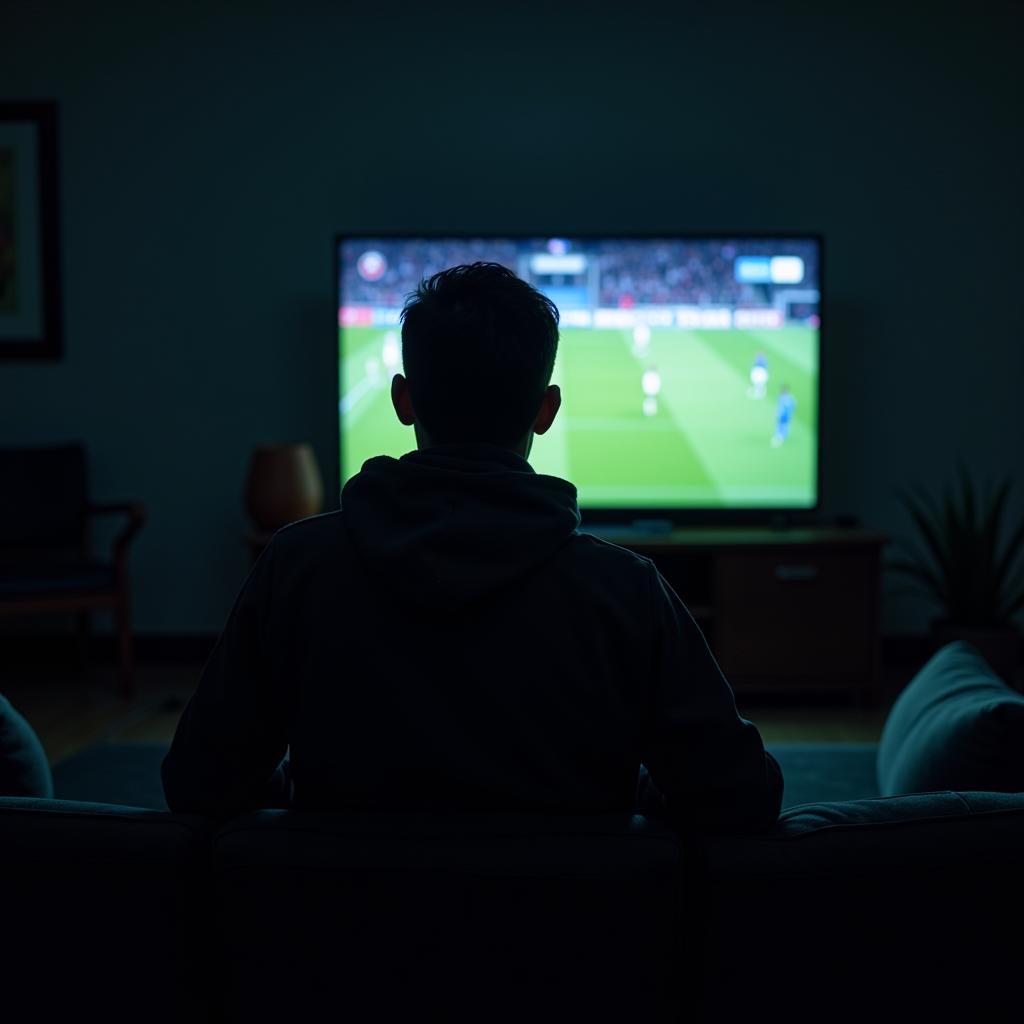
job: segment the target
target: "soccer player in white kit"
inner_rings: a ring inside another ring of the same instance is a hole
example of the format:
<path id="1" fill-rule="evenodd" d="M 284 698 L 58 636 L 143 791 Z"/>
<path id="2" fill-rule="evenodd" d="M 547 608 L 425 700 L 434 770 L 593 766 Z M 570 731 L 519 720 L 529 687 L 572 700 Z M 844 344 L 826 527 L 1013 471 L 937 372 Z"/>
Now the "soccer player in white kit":
<path id="1" fill-rule="evenodd" d="M 398 370 L 401 359 L 401 354 L 397 331 L 389 331 L 384 338 L 380 359 L 372 356 L 365 361 L 365 372 L 372 386 L 376 388 L 390 385 L 391 379 Z"/>
<path id="2" fill-rule="evenodd" d="M 657 414 L 657 397 L 661 389 L 661 380 L 660 375 L 654 366 L 644 372 L 642 379 L 642 388 L 645 395 L 643 406 L 643 413 L 647 418 Z"/>
<path id="3" fill-rule="evenodd" d="M 401 359 L 400 347 L 397 332 L 389 331 L 385 336 L 381 358 L 389 379 L 397 372 Z"/>
<path id="4" fill-rule="evenodd" d="M 763 399 L 766 393 L 769 374 L 765 354 L 762 352 L 757 354 L 750 372 L 751 387 L 747 391 L 748 397 L 756 399 Z"/>
<path id="5" fill-rule="evenodd" d="M 640 357 L 646 355 L 650 343 L 651 335 L 651 331 L 649 326 L 645 324 L 638 324 L 633 330 L 633 355 Z"/>

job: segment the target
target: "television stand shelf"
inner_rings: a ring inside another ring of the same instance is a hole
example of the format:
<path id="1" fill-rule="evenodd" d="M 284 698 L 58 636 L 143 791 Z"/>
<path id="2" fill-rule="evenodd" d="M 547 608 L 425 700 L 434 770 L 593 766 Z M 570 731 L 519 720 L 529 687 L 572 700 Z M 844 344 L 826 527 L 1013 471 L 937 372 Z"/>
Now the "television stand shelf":
<path id="1" fill-rule="evenodd" d="M 699 623 L 724 673 L 738 695 L 779 691 L 850 692 L 865 706 L 878 698 L 879 666 L 879 598 L 881 555 L 887 537 L 870 530 L 828 527 L 756 528 L 687 528 L 649 533 L 596 525 L 583 527 L 586 531 L 651 558 Z"/>

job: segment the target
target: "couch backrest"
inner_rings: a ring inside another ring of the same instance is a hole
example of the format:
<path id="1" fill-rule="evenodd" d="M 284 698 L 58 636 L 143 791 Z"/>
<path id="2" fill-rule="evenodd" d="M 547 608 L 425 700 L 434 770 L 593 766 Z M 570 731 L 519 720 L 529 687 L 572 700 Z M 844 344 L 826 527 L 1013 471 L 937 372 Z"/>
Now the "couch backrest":
<path id="1" fill-rule="evenodd" d="M 229 1020 L 318 1019 L 317 1007 L 329 1006 L 338 1019 L 480 1021 L 673 1019 L 685 991 L 684 958 L 673 951 L 686 910 L 679 890 L 684 858 L 679 837 L 639 816 L 593 816 L 559 819 L 510 815 L 480 817 L 334 816 L 265 811 L 231 822 L 214 840 L 214 866 L 223 961 L 231 966 L 223 1000 Z"/>
<path id="2" fill-rule="evenodd" d="M 208 930 L 202 916 L 208 902 L 210 824 L 194 817 L 110 805 L 0 796 L 0 876 L 3 880 L 0 916 L 0 967 L 4 976 L 2 1013 L 5 1020 L 133 1022 L 207 1021 L 209 959 L 201 945 Z"/>
<path id="3" fill-rule="evenodd" d="M 57 446 L 29 448 L 0 448 L 0 549 L 7 548 L 56 546 L 61 547 L 82 546 L 89 498 L 86 453 L 81 443 Z"/>
<path id="4" fill-rule="evenodd" d="M 710 1020 L 744 1019 L 755 1013 L 769 1020 L 911 1020 L 1003 1019 L 1007 1008 L 1016 1005 L 1021 945 L 1016 933 L 1024 912 L 1021 866 L 1024 862 L 1024 793 L 941 792 L 828 804 L 806 804 L 785 812 L 771 835 L 705 839 L 705 966 Z"/>
<path id="5" fill-rule="evenodd" d="M 0 797 L 0 870 L 5 881 L 0 963 L 5 973 L 5 1018 L 38 1020 L 259 1021 L 345 1019 L 545 1020 L 768 1020 L 1007 1019 L 1018 998 L 1019 923 L 1024 915 L 1024 794 L 953 792 L 803 806 L 785 812 L 773 833 L 757 836 L 683 837 L 641 817 L 528 818 L 515 816 L 437 818 L 256 812 L 221 825 L 167 812 L 61 801 Z"/>

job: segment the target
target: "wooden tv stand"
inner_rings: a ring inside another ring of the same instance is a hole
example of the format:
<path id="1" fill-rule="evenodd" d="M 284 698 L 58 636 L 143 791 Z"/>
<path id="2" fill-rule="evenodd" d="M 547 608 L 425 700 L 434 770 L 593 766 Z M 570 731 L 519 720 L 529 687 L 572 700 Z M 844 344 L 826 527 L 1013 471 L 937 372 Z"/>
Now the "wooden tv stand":
<path id="1" fill-rule="evenodd" d="M 881 553 L 887 538 L 871 530 L 832 527 L 675 529 L 659 533 L 592 525 L 582 529 L 651 558 L 699 623 L 724 673 L 738 694 L 770 691 L 847 691 L 864 704 L 871 704 L 878 696 L 879 654 L 879 600 Z"/>

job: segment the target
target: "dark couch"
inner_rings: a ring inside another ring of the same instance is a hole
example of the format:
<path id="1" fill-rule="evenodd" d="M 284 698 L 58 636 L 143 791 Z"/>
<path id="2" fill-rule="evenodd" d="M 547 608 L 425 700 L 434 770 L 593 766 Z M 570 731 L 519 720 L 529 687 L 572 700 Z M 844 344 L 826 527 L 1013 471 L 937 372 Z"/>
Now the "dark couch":
<path id="1" fill-rule="evenodd" d="M 153 810 L 55 799 L 0 798 L 0 866 L 9 885 L 3 915 L 5 991 L 23 1005 L 23 1019 L 56 1020 L 88 1014 L 108 1021 L 293 1020 L 388 1020 L 421 1016 L 441 1020 L 732 1020 L 747 1012 L 786 1020 L 862 1019 L 868 1016 L 953 1019 L 954 1012 L 1002 1020 L 1015 1005 L 1024 905 L 1024 794 L 943 792 L 922 795 L 802 804 L 785 810 L 775 830 L 763 836 L 718 837 L 681 834 L 642 815 L 553 819 L 368 817 L 261 811 L 221 823 Z"/>
<path id="2" fill-rule="evenodd" d="M 1024 793 L 984 789 L 879 796 L 889 779 L 899 777 L 901 751 L 909 751 L 941 786 L 943 765 L 981 770 L 946 756 L 927 720 L 939 707 L 942 730 L 972 739 L 991 769 L 1010 770 L 993 752 L 1005 739 L 1005 757 L 1024 756 L 1008 725 L 1019 697 L 997 690 L 962 648 L 930 663 L 895 706 L 880 745 L 772 746 L 787 782 L 786 808 L 772 831 L 759 836 L 694 835 L 640 815 L 546 817 L 313 814 L 265 810 L 218 823 L 157 809 L 160 748 L 143 744 L 96 748 L 57 768 L 54 799 L 0 798 L 0 867 L 8 886 L 2 906 L 4 990 L 11 1020 L 258 1021 L 266 1020 L 627 1021 L 1016 1020 L 1024 913 Z M 978 728 L 933 698 L 951 684 L 961 696 L 974 688 Z M 87 803 L 89 791 L 151 803 L 150 808 Z"/>

